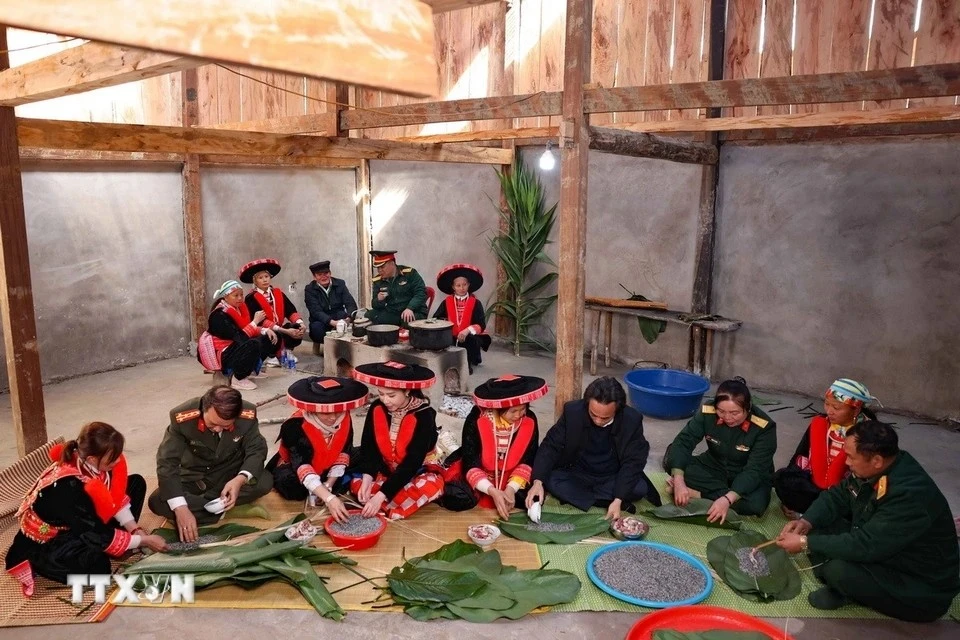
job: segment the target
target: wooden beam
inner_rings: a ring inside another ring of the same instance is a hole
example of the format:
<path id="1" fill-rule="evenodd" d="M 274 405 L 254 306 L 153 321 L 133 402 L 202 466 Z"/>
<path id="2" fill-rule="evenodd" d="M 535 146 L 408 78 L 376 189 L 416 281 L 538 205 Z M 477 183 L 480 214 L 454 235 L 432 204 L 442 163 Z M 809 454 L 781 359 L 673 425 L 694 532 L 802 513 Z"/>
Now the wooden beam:
<path id="1" fill-rule="evenodd" d="M 369 160 L 363 159 L 356 170 L 355 179 L 356 191 L 355 195 L 357 219 L 358 247 L 358 285 L 360 289 L 358 298 L 362 307 L 370 308 L 372 304 L 372 272 L 369 257 L 369 253 L 372 249 L 371 186 L 371 177 Z"/>
<path id="2" fill-rule="evenodd" d="M 44 402 L 32 288 L 17 134 L 17 123 L 13 107 L 0 107 L 0 317 L 2 324 L 6 363 L 10 390 L 14 429 L 20 458 L 47 442 Z M 6 31 L 0 23 L 0 72 L 9 66 Z"/>
<path id="3" fill-rule="evenodd" d="M 320 113 L 261 120 L 224 123 L 203 127 L 207 129 L 219 130 L 254 131 L 283 134 L 306 133 L 318 133 L 328 136 L 337 136 L 337 113 Z"/>
<path id="4" fill-rule="evenodd" d="M 492 141 L 515 140 L 533 138 L 556 138 L 559 134 L 559 127 L 531 127 L 533 128 L 510 129 L 471 131 L 462 133 L 440 134 L 420 136 L 413 136 L 396 138 L 397 141 L 427 143 L 460 143 L 482 141 Z"/>
<path id="5" fill-rule="evenodd" d="M 182 163 L 184 159 L 183 154 L 167 153 L 121 152 L 52 149 L 20 147 L 20 162 L 59 162 L 144 163 Z"/>
<path id="6" fill-rule="evenodd" d="M 22 146 L 62 149 L 80 149 L 100 151 L 139 151 L 169 153 L 191 153 L 221 155 L 300 156 L 321 158 L 372 159 L 474 163 L 483 164 L 504 164 L 512 162 L 513 152 L 504 149 L 417 144 L 378 140 L 284 135 L 265 133 L 154 126 L 77 122 L 20 118 L 17 129 Z"/>
<path id="7" fill-rule="evenodd" d="M 188 304 L 191 318 L 191 340 L 196 342 L 207 328 L 208 323 L 209 307 L 207 295 L 201 190 L 200 159 L 197 153 L 187 153 L 182 168 L 182 193 L 185 246 L 187 273 Z M 185 128 L 195 126 L 199 118 L 199 108 L 197 91 L 198 83 L 198 76 L 196 68 L 182 72 L 181 76 L 182 98 L 182 124 Z"/>
<path id="8" fill-rule="evenodd" d="M 556 333 L 557 337 L 555 415 L 561 415 L 564 403 L 580 397 L 582 392 L 585 270 L 588 166 L 590 133 L 588 116 L 584 111 L 584 85 L 590 81 L 592 0 L 567 0 L 564 63 L 562 111 L 561 186 L 559 206 L 559 268 Z"/>
<path id="9" fill-rule="evenodd" d="M 662 159 L 674 162 L 713 165 L 717 163 L 719 154 L 716 146 L 699 142 L 670 140 L 650 134 L 609 128 L 591 127 L 589 131 L 589 149 L 602 152 L 637 157 Z"/>
<path id="10" fill-rule="evenodd" d="M 429 6 L 435 14 L 443 12 L 488 4 L 497 3 L 506 4 L 506 0 L 419 0 Z"/>
<path id="11" fill-rule="evenodd" d="M 914 108 L 882 109 L 863 111 L 844 111 L 720 118 L 691 120 L 679 120 L 656 122 L 643 122 L 609 125 L 613 129 L 657 133 L 680 132 L 727 131 L 818 127 L 953 121 L 960 120 L 960 106 L 935 106 Z"/>
<path id="12" fill-rule="evenodd" d="M 689 109 L 790 104 L 828 103 L 899 98 L 947 96 L 960 94 L 960 62 L 904 68 L 770 78 L 725 80 L 606 89 L 597 88 L 584 91 L 585 110 L 589 113 L 630 112 L 671 109 Z M 561 95 L 558 91 L 533 94 L 412 104 L 380 109 L 376 111 L 350 110 L 341 115 L 341 127 L 358 129 L 444 122 L 559 115 L 561 111 Z"/>
<path id="13" fill-rule="evenodd" d="M 827 141 L 853 137 L 921 136 L 930 135 L 951 135 L 960 133 L 960 122 L 954 120 L 929 122 L 839 126 L 784 129 L 767 129 L 736 131 L 722 134 L 723 143 L 748 142 L 798 142 Z"/>
<path id="14" fill-rule="evenodd" d="M 354 159 L 323 158 L 300 156 L 263 156 L 200 154 L 200 164 L 221 165 L 234 165 L 272 167 L 289 166 L 296 166 L 312 168 L 337 169 L 356 169 L 362 161 Z"/>
<path id="15" fill-rule="evenodd" d="M 419 97 L 438 95 L 436 68 L 433 52 L 433 16 L 429 7 L 415 0 L 392 0 L 383 3 L 364 0 L 274 0 L 268 4 L 258 0 L 158 0 L 133 4 L 126 0 L 0 0 L 0 19 L 10 26 L 83 38 L 321 78 L 337 80 Z"/>
<path id="16" fill-rule="evenodd" d="M 139 49 L 95 42 L 89 42 L 25 64 L 0 72 L 0 106 L 15 106 L 75 94 L 153 77 L 196 67 L 202 64 L 200 60 Z"/>

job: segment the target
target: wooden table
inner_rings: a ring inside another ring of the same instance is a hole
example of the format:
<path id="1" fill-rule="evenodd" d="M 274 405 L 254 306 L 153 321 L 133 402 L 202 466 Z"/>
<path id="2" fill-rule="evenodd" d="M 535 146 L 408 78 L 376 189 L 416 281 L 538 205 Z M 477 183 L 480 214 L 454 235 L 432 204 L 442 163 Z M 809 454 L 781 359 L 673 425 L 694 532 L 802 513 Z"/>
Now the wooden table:
<path id="1" fill-rule="evenodd" d="M 459 393 L 466 393 L 468 389 L 469 372 L 465 348 L 452 346 L 440 351 L 421 350 L 415 349 L 404 343 L 381 347 L 370 346 L 364 338 L 356 338 L 349 334 L 340 337 L 333 331 L 325 336 L 323 345 L 324 365 L 324 375 L 340 375 L 337 364 L 344 360 L 351 367 L 371 363 L 393 361 L 424 366 L 430 369 L 437 377 L 436 383 L 423 391 L 429 399 L 433 408 L 438 410 L 442 404 L 445 387 L 445 373 L 452 368 L 459 373 Z"/>
<path id="2" fill-rule="evenodd" d="M 696 374 L 710 378 L 710 356 L 714 332 L 733 332 L 740 328 L 742 321 L 718 317 L 711 320 L 689 320 L 684 318 L 688 313 L 670 310 L 624 308 L 598 304 L 587 303 L 584 310 L 596 312 L 591 352 L 590 369 L 591 375 L 596 375 L 597 356 L 600 340 L 600 325 L 603 320 L 605 334 L 604 349 L 604 361 L 606 366 L 610 366 L 612 335 L 612 323 L 614 314 L 645 318 L 673 323 L 691 327 L 691 344 L 689 365 Z"/>

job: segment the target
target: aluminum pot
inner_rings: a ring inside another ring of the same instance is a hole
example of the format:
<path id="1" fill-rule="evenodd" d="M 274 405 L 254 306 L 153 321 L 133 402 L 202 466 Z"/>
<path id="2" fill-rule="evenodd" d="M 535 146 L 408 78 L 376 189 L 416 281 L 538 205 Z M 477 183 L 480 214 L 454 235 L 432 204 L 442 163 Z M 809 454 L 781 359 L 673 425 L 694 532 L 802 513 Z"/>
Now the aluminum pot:
<path id="1" fill-rule="evenodd" d="M 423 350 L 442 350 L 453 345 L 452 323 L 446 320 L 434 319 L 416 320 L 409 323 L 409 343 L 412 348 Z"/>
<path id="2" fill-rule="evenodd" d="M 354 322 L 352 328 L 352 335 L 355 337 L 362 337 L 366 335 L 366 331 L 372 322 L 368 319 L 362 319 Z"/>
<path id="3" fill-rule="evenodd" d="M 369 345 L 377 347 L 394 345 L 398 342 L 400 327 L 396 325 L 388 324 L 375 324 L 367 327 L 366 332 L 367 341 Z"/>

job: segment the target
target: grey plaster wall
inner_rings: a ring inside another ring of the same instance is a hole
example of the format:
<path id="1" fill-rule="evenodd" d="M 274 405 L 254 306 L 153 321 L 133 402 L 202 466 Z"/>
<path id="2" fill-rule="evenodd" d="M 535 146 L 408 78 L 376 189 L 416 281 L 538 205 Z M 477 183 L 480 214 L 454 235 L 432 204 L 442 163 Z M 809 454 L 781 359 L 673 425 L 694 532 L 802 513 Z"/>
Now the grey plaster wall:
<path id="1" fill-rule="evenodd" d="M 718 342 L 715 361 L 718 376 L 742 375 L 755 384 L 819 395 L 836 376 L 849 376 L 864 382 L 885 405 L 936 416 L 960 414 L 957 385 L 960 374 L 960 338 L 956 329 L 960 310 L 960 253 L 955 248 L 960 229 L 959 139 L 902 140 L 750 147 L 728 146 L 722 151 L 717 234 L 714 296 L 716 312 L 745 321 L 742 330 Z"/>
<path id="2" fill-rule="evenodd" d="M 27 165 L 23 171 L 24 201 L 42 375 L 47 380 L 105 370 L 149 360 L 184 354 L 189 339 L 180 175 L 179 167 L 134 169 L 102 164 L 94 168 L 44 169 Z M 8 387 L 6 368 L 1 368 L 0 387 Z"/>
<path id="3" fill-rule="evenodd" d="M 694 249 L 701 169 L 697 166 L 591 152 L 589 161 L 588 202 L 585 291 L 587 296 L 622 298 L 629 296 L 620 285 L 654 300 L 664 301 L 673 309 L 688 310 L 692 293 Z M 685 369 L 687 362 L 687 329 L 671 324 L 651 346 L 641 337 L 636 319 L 622 316 L 614 316 L 612 354 L 625 361 L 654 360 Z M 544 148 L 529 148 L 524 151 L 524 163 L 538 172 L 544 185 L 548 204 L 559 201 L 560 173 L 559 153 L 556 168 L 549 172 L 540 171 L 538 163 Z M 585 318 L 585 348 L 588 352 L 592 343 L 596 315 L 591 311 Z M 556 231 L 547 253 L 557 262 L 559 237 Z M 544 321 L 545 328 L 555 327 L 555 314 L 553 310 Z M 545 337 L 552 340 L 553 336 L 544 332 Z"/>
<path id="4" fill-rule="evenodd" d="M 483 271 L 485 282 L 477 297 L 486 305 L 496 288 L 496 263 L 486 238 L 498 228 L 498 216 L 494 203 L 499 203 L 499 183 L 493 168 L 488 165 L 373 161 L 371 165 L 371 213 L 373 229 L 373 248 L 378 249 L 394 249 L 398 251 L 398 262 L 416 268 L 428 286 L 436 288 L 436 274 L 445 265 L 456 262 L 473 263 Z M 438 291 L 434 303 L 434 311 L 445 295 Z"/>
<path id="5" fill-rule="evenodd" d="M 201 194 L 204 218 L 207 289 L 210 297 L 225 280 L 237 278 L 239 268 L 249 261 L 263 257 L 277 258 L 283 269 L 274 280 L 275 286 L 282 287 L 301 313 L 307 315 L 303 294 L 304 286 L 313 279 L 308 265 L 323 259 L 330 259 L 334 276 L 345 280 L 351 292 L 356 295 L 358 284 L 358 251 L 356 206 L 354 202 L 355 174 L 353 170 L 321 170 L 305 168 L 205 168 L 201 173 Z"/>

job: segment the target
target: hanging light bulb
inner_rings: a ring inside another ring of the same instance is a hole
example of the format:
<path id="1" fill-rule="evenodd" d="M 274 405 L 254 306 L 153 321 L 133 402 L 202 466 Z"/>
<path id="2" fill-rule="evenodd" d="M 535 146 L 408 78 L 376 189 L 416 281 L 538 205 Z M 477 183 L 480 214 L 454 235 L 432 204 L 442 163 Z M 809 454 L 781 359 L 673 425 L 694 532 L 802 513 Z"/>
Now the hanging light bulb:
<path id="1" fill-rule="evenodd" d="M 556 165 L 556 159 L 551 150 L 553 143 L 548 141 L 546 151 L 540 156 L 539 163 L 540 169 L 544 171 L 552 171 Z"/>

